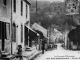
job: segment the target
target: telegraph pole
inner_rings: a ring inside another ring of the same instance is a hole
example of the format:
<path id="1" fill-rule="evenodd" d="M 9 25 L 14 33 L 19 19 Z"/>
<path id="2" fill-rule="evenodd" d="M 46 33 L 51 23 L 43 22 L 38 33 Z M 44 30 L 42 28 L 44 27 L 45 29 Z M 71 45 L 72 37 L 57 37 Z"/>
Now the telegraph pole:
<path id="1" fill-rule="evenodd" d="M 36 1 L 36 17 L 37 15 L 37 0 Z"/>

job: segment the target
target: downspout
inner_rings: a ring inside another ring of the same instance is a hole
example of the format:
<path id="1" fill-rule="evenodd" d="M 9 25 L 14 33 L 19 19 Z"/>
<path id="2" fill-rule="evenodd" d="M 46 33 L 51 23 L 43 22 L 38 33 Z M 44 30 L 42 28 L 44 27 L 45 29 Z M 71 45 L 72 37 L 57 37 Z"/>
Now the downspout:
<path id="1" fill-rule="evenodd" d="M 13 52 L 12 47 L 12 0 L 11 1 L 11 22 L 10 33 L 11 45 L 11 53 L 12 55 L 12 50 Z"/>

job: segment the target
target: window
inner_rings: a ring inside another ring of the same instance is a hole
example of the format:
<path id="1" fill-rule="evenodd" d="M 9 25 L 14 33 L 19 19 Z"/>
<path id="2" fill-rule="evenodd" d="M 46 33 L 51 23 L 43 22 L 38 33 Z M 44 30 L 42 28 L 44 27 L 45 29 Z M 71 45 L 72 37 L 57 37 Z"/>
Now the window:
<path id="1" fill-rule="evenodd" d="M 27 17 L 27 3 L 26 5 L 26 19 Z"/>
<path id="2" fill-rule="evenodd" d="M 16 24 L 14 22 L 12 25 L 12 41 L 16 42 Z"/>
<path id="3" fill-rule="evenodd" d="M 23 15 L 23 1 L 21 1 L 21 15 Z"/>
<path id="4" fill-rule="evenodd" d="M 5 23 L 0 21 L 0 41 L 3 37 L 5 39 L 9 39 L 10 33 L 10 29 L 9 31 L 10 25 L 9 23 Z"/>
<path id="5" fill-rule="evenodd" d="M 74 13 L 74 11 L 75 10 L 71 9 L 71 12 Z"/>
<path id="6" fill-rule="evenodd" d="M 23 43 L 23 25 L 21 25 L 21 43 Z"/>
<path id="7" fill-rule="evenodd" d="M 7 0 L 3 0 L 3 3 L 5 7 L 7 4 Z"/>
<path id="8" fill-rule="evenodd" d="M 69 7 L 68 5 L 68 9 L 71 9 L 70 5 Z"/>
<path id="9" fill-rule="evenodd" d="M 16 0 L 13 0 L 13 7 L 15 13 L 16 11 Z"/>
<path id="10" fill-rule="evenodd" d="M 10 24 L 8 23 L 6 23 L 6 39 L 8 39 L 9 41 L 10 37 Z"/>

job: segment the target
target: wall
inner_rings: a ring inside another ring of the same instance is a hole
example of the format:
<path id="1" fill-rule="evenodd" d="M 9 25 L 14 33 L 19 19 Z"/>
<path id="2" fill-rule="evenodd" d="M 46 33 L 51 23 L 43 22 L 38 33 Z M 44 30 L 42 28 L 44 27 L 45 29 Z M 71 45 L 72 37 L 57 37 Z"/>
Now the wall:
<path id="1" fill-rule="evenodd" d="M 29 9 L 29 5 L 27 5 L 27 19 L 26 16 L 26 4 L 24 0 L 23 3 L 23 15 L 21 17 L 21 0 L 15 0 L 17 1 L 16 5 L 17 3 L 16 8 L 16 14 L 14 11 L 12 15 L 13 15 L 13 19 L 12 19 L 15 24 L 16 24 L 17 28 L 15 29 L 17 29 L 16 38 L 16 44 L 19 45 L 20 43 L 24 49 L 24 44 L 25 46 L 24 42 L 25 40 L 24 33 L 25 33 L 24 28 L 26 22 L 29 21 L 30 21 L 30 16 L 29 11 L 30 13 Z M 21 30 L 21 25 L 23 25 L 23 42 L 21 43 L 21 32 L 20 34 Z M 28 26 L 31 26 L 29 24 L 31 23 L 29 23 Z"/>
<path id="2" fill-rule="evenodd" d="M 10 4 L 11 0 L 9 0 L 7 1 L 7 5 L 5 6 L 4 7 L 3 0 L 0 0 L 0 19 L 1 21 L 10 22 L 11 16 L 11 2 Z"/>
<path id="3" fill-rule="evenodd" d="M 11 19 L 10 21 L 11 17 L 11 2 L 10 4 L 11 0 L 9 0 L 7 1 L 7 5 L 5 5 L 3 4 L 3 0 L 0 0 L 0 21 L 8 23 L 10 23 Z M 6 52 L 9 52 L 10 54 L 10 48 L 11 50 L 10 46 L 10 42 L 11 44 L 10 38 L 9 40 L 5 40 L 5 48 Z M 1 45 L 2 43 L 0 39 L 0 50 L 2 50 Z M 1 26 L 0 28 L 1 30 Z M 7 48 L 6 49 L 6 47 L 7 47 Z"/>
<path id="4" fill-rule="evenodd" d="M 16 42 L 13 42 L 13 54 L 16 50 L 17 45 L 22 44 L 23 48 L 24 46 L 24 40 L 25 42 L 24 36 L 25 30 L 24 32 L 24 27 L 26 22 L 29 21 L 30 21 L 30 16 L 29 5 L 27 5 L 27 19 L 26 16 L 26 3 L 27 2 L 23 1 L 23 16 L 21 16 L 21 0 L 16 0 L 16 14 L 13 10 L 13 0 L 12 1 L 12 23 L 15 23 L 16 25 Z M 10 18 L 11 20 L 11 0 L 7 0 L 7 6 L 4 6 L 3 4 L 3 0 L 0 0 L 0 21 L 6 22 L 9 23 L 11 22 Z M 8 45 L 11 45 L 10 41 L 11 40 L 7 41 L 6 40 L 5 45 L 6 43 L 5 48 L 9 50 L 10 48 L 10 46 Z M 23 25 L 23 43 L 21 43 L 21 25 Z M 31 26 L 29 24 L 31 23 L 29 22 L 28 25 Z M 0 43 L 1 45 L 1 41 Z M 1 46 L 0 48 L 1 50 Z M 15 46 L 16 46 L 16 47 L 15 48 Z M 9 44 L 8 44 L 8 43 L 9 43 Z"/>

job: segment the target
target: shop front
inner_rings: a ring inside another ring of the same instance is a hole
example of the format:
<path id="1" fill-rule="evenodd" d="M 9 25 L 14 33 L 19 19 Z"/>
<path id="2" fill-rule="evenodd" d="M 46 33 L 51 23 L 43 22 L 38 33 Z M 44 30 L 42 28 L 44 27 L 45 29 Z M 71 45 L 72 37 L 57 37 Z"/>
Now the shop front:
<path id="1" fill-rule="evenodd" d="M 2 22 L 2 21 L 0 21 L 0 49 L 1 51 L 5 51 L 10 53 L 10 51 L 9 51 L 10 49 L 9 48 L 11 47 L 8 46 L 10 44 L 10 23 Z M 6 49 L 9 49 L 9 50 Z M 8 47 L 8 48 L 7 47 Z"/>
<path id="2" fill-rule="evenodd" d="M 38 39 L 37 32 L 36 32 L 29 27 L 25 26 L 25 46 L 32 47 L 37 45 L 38 43 Z"/>

